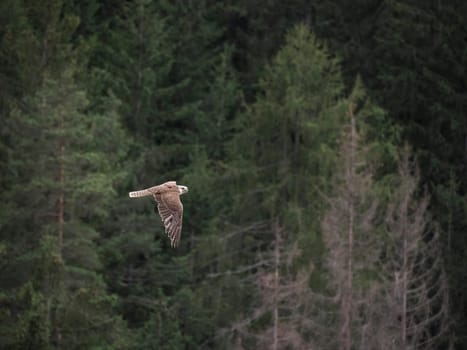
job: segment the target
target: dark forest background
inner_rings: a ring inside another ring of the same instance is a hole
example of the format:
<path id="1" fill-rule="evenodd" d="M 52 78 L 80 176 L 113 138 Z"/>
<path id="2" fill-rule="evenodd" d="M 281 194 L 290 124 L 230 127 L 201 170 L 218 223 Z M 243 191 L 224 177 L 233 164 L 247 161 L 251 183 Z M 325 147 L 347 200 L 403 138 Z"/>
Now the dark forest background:
<path id="1" fill-rule="evenodd" d="M 159 0 L 0 0 L 0 349 L 318 349 L 466 349 L 467 253 L 467 1 L 415 0 L 171 1 Z M 191 188 L 182 198 L 185 207 L 181 246 L 172 250 L 151 199 L 129 199 L 127 193 L 170 180 Z"/>

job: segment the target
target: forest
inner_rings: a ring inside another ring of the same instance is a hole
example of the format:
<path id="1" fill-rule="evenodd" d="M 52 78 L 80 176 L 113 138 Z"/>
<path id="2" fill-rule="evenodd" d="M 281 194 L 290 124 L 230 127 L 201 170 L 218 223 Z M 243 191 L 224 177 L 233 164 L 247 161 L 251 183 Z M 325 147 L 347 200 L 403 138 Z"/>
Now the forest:
<path id="1" fill-rule="evenodd" d="M 0 349 L 175 350 L 179 349 L 276 350 L 444 350 L 467 349 L 467 126 L 467 2 L 459 0 L 258 0 L 192 0 L 0 0 Z M 180 247 L 172 248 L 152 197 L 130 199 L 127 193 L 174 180 L 190 189 L 181 199 L 184 207 Z"/>

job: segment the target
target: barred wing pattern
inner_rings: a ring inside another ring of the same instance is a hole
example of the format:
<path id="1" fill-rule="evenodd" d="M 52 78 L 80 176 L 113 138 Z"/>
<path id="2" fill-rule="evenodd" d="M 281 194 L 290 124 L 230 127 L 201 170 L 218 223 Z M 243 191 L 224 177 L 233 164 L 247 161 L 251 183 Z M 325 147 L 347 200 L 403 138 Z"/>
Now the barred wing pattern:
<path id="1" fill-rule="evenodd" d="M 180 200 L 179 196 L 172 192 L 167 192 L 169 193 L 156 194 L 155 198 L 158 204 L 157 206 L 159 214 L 165 227 L 165 231 L 171 241 L 171 247 L 177 247 L 179 243 L 181 234 L 182 224 L 183 210 L 183 206 Z"/>
<path id="2" fill-rule="evenodd" d="M 128 197 L 135 198 L 149 196 L 153 196 L 157 203 L 157 209 L 165 228 L 165 231 L 171 241 L 171 247 L 177 247 L 180 241 L 182 225 L 183 210 L 183 206 L 180 200 L 180 195 L 189 191 L 186 186 L 178 186 L 175 181 L 170 181 L 161 185 L 152 187 L 142 190 L 130 192 Z"/>
<path id="3" fill-rule="evenodd" d="M 132 198 L 143 197 L 147 196 L 154 195 L 160 190 L 161 186 L 154 186 L 143 190 L 135 191 L 129 193 L 129 197 Z"/>

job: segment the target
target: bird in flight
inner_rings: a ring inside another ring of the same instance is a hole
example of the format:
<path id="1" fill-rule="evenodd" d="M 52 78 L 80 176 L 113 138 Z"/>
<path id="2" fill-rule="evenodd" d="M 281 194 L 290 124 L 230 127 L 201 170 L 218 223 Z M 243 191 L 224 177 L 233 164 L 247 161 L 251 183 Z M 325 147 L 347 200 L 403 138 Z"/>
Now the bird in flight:
<path id="1" fill-rule="evenodd" d="M 179 185 L 177 185 L 176 181 L 169 181 L 157 186 L 155 186 L 142 190 L 129 192 L 129 197 L 133 198 L 149 196 L 153 196 L 157 203 L 157 209 L 164 225 L 166 234 L 167 234 L 171 242 L 171 246 L 175 248 L 179 243 L 182 226 L 183 206 L 180 199 L 180 195 L 188 192 L 188 187 Z"/>

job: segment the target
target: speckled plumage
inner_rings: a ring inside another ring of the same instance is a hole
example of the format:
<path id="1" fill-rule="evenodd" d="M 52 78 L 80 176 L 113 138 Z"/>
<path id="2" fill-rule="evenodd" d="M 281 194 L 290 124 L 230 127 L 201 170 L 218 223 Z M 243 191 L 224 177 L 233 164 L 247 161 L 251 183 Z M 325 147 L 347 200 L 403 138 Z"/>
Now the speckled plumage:
<path id="1" fill-rule="evenodd" d="M 133 198 L 149 196 L 153 196 L 157 203 L 157 208 L 165 228 L 165 231 L 171 241 L 171 247 L 177 247 L 180 241 L 182 225 L 183 209 L 183 205 L 180 199 L 180 195 L 188 192 L 188 187 L 179 185 L 177 185 L 175 181 L 170 181 L 163 184 L 142 190 L 130 192 L 128 197 Z"/>

